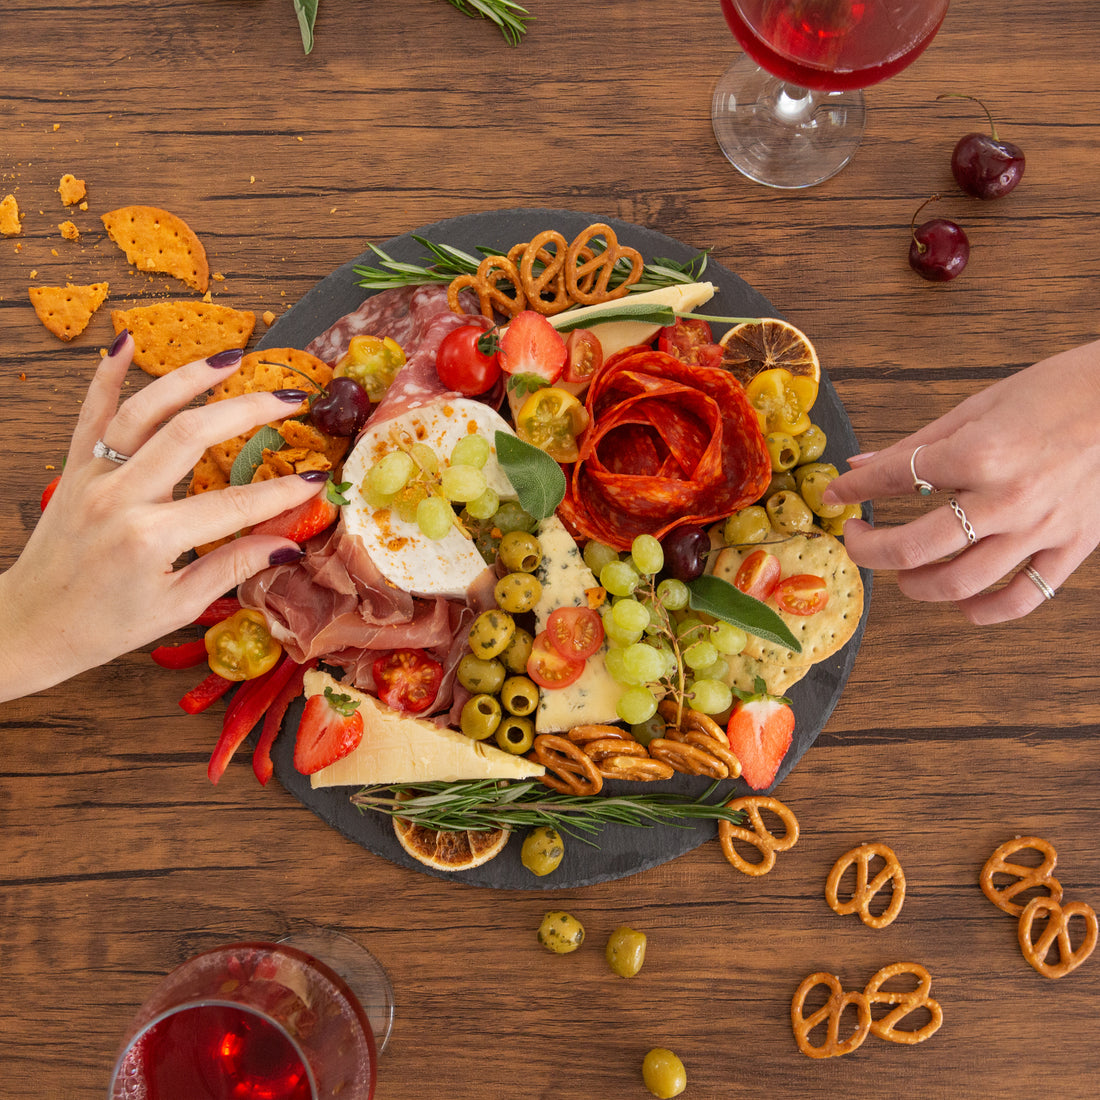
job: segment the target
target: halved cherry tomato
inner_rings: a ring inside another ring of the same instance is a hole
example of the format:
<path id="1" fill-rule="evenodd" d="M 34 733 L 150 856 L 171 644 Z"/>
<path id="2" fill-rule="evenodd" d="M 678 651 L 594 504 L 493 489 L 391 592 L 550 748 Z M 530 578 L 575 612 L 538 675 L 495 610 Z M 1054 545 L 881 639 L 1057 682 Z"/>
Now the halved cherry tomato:
<path id="1" fill-rule="evenodd" d="M 602 346 L 597 336 L 590 330 L 581 328 L 571 331 L 566 338 L 566 347 L 568 356 L 562 377 L 564 381 L 575 384 L 588 384 L 603 364 L 604 356 Z"/>
<path id="2" fill-rule="evenodd" d="M 449 389 L 470 396 L 478 396 L 485 393 L 493 387 L 502 375 L 496 349 L 497 343 L 495 335 L 487 332 L 476 323 L 455 328 L 442 339 L 437 355 L 436 370 L 441 382 Z"/>
<path id="3" fill-rule="evenodd" d="M 570 660 L 586 660 L 599 650 L 604 638 L 603 622 L 599 614 L 590 608 L 569 606 L 556 608 L 548 617 L 545 631 L 554 648 L 564 657 Z"/>
<path id="4" fill-rule="evenodd" d="M 779 559 L 774 555 L 762 550 L 756 550 L 746 557 L 735 575 L 734 586 L 747 595 L 762 601 L 772 594 L 780 580 L 782 569 Z"/>
<path id="5" fill-rule="evenodd" d="M 807 430 L 810 425 L 809 411 L 816 401 L 819 385 L 816 379 L 806 375 L 794 375 L 784 368 L 771 368 L 758 372 L 746 386 L 746 395 L 756 412 L 762 429 L 765 433 L 781 432 L 797 436 Z"/>
<path id="6" fill-rule="evenodd" d="M 662 328 L 658 335 L 658 349 L 673 355 L 685 362 L 704 367 L 720 367 L 722 360 L 722 348 L 714 342 L 712 331 L 708 322 L 697 318 L 682 317 L 677 319 L 673 325 Z"/>
<path id="7" fill-rule="evenodd" d="M 226 619 L 209 628 L 204 637 L 210 669 L 229 680 L 244 681 L 259 677 L 275 666 L 282 652 L 282 646 L 272 638 L 262 613 L 253 609 L 243 608 Z"/>
<path id="8" fill-rule="evenodd" d="M 427 710 L 435 700 L 443 675 L 443 666 L 420 649 L 402 648 L 376 658 L 372 666 L 372 672 L 378 696 L 386 705 L 396 710 L 416 714 Z"/>
<path id="9" fill-rule="evenodd" d="M 521 439 L 538 447 L 560 463 L 574 462 L 579 456 L 577 438 L 588 425 L 589 415 L 576 396 L 561 388 L 551 386 L 538 389 L 525 400 L 516 418 L 516 432 Z"/>
<path id="10" fill-rule="evenodd" d="M 554 646 L 546 630 L 539 632 L 535 637 L 526 667 L 528 676 L 541 687 L 548 689 L 555 689 L 567 687 L 578 679 L 585 667 L 585 661 L 572 659 L 562 655 Z"/>
<path id="11" fill-rule="evenodd" d="M 815 614 L 823 609 L 828 603 L 829 593 L 823 578 L 813 575 L 801 574 L 788 577 L 778 583 L 772 594 L 780 609 L 794 615 L 807 616 Z"/>

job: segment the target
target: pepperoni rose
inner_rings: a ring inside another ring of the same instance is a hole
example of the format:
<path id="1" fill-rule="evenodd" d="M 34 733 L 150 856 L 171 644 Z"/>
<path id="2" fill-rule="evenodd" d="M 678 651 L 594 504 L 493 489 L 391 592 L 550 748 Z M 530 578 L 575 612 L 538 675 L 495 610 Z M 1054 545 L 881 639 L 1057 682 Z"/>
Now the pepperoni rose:
<path id="1" fill-rule="evenodd" d="M 582 440 L 561 509 L 564 519 L 580 534 L 624 551 L 640 533 L 662 536 L 681 523 L 707 523 L 726 516 L 759 499 L 771 478 L 770 458 L 757 419 L 740 383 L 723 369 L 694 366 L 664 352 L 638 347 L 626 349 L 606 362 L 589 389 L 586 403 L 592 423 Z"/>

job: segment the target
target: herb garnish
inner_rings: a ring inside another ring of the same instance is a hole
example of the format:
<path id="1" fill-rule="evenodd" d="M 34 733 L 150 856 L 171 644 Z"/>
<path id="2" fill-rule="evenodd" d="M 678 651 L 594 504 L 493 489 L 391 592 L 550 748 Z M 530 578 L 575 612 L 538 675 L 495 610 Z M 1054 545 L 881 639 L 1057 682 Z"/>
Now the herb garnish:
<path id="1" fill-rule="evenodd" d="M 497 430 L 494 439 L 498 461 L 516 492 L 519 503 L 523 509 L 538 521 L 552 516 L 564 498 L 566 487 L 565 475 L 556 461 L 539 448 L 507 432 Z"/>

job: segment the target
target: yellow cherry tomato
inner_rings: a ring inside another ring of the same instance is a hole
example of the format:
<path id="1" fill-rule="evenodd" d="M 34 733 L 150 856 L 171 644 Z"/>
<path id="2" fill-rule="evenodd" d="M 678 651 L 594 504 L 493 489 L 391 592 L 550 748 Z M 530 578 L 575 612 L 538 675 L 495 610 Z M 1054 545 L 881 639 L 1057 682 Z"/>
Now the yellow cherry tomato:
<path id="1" fill-rule="evenodd" d="M 271 636 L 262 613 L 254 609 L 242 608 L 226 619 L 209 628 L 204 638 L 210 669 L 230 681 L 242 681 L 259 677 L 274 667 L 282 653 L 281 645 Z"/>
<path id="2" fill-rule="evenodd" d="M 543 450 L 558 462 L 566 463 L 575 461 L 579 454 L 577 438 L 588 425 L 588 414 L 577 397 L 563 389 L 551 386 L 541 388 L 529 395 L 522 405 L 516 418 L 516 430 L 519 437 Z"/>
<path id="3" fill-rule="evenodd" d="M 781 433 L 796 436 L 808 430 L 811 426 L 809 411 L 816 400 L 819 383 L 813 378 L 802 375 L 794 375 L 784 368 L 771 368 L 760 372 L 751 379 L 746 388 L 746 395 L 757 413 L 762 431 L 766 434 Z"/>
<path id="4" fill-rule="evenodd" d="M 373 403 L 381 400 L 406 360 L 403 349 L 390 337 L 380 338 L 369 334 L 351 337 L 347 351 L 335 366 L 334 375 L 347 376 L 358 382 L 368 394 Z"/>

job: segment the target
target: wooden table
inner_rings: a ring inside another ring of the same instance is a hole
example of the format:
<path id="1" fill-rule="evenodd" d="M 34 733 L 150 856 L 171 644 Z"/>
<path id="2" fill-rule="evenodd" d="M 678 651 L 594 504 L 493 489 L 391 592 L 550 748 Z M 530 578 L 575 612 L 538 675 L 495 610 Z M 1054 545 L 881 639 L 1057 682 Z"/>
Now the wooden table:
<path id="1" fill-rule="evenodd" d="M 358 938 L 386 965 L 398 994 L 398 1021 L 380 1066 L 379 1100 L 645 1096 L 640 1061 L 650 1046 L 670 1045 L 686 1062 L 690 1097 L 1095 1096 L 1098 959 L 1057 983 L 1040 977 L 1020 957 L 1013 922 L 981 896 L 977 872 L 993 848 L 1015 834 L 1038 833 L 1056 844 L 1066 896 L 1100 904 L 1100 715 L 1094 680 L 1096 557 L 1025 622 L 977 630 L 950 609 L 913 604 L 881 575 L 854 675 L 821 737 L 778 792 L 800 817 L 803 838 L 767 878 L 748 878 L 730 869 L 715 842 L 654 870 L 588 889 L 503 894 L 398 869 L 340 837 L 278 787 L 258 788 L 244 759 L 214 788 L 204 774 L 220 715 L 185 718 L 175 704 L 186 676 L 157 671 L 143 652 L 3 709 L 0 901 L 1 1095 L 69 1098 L 102 1096 L 119 1035 L 159 976 L 198 949 L 311 921 Z M 110 279 L 112 305 L 182 294 L 180 285 L 135 274 L 100 229 L 100 212 L 142 202 L 173 209 L 199 231 L 216 271 L 215 301 L 277 315 L 369 241 L 463 212 L 520 206 L 560 206 L 633 221 L 709 249 L 813 337 L 866 450 L 909 432 L 986 384 L 1050 353 L 1095 338 L 1100 241 L 1096 59 L 1100 43 L 1092 0 L 1025 6 L 958 0 L 932 48 L 909 70 L 870 91 L 866 139 L 851 166 L 806 193 L 773 192 L 739 177 L 715 149 L 708 116 L 712 86 L 737 51 L 714 0 L 530 0 L 538 20 L 519 49 L 437 0 L 323 0 L 314 54 L 304 57 L 288 0 L 154 0 L 133 6 L 76 0 L 64 6 L 6 5 L 0 35 L 0 195 L 13 190 L 27 215 L 21 239 L 0 239 L 5 471 L 0 506 L 3 565 L 13 561 L 37 517 L 39 492 L 60 465 L 87 381 L 110 332 L 106 308 L 70 346 L 47 334 L 28 305 L 27 286 Z M 917 1049 L 869 1039 L 853 1057 L 812 1062 L 795 1049 L 788 1013 L 793 990 L 813 970 L 834 971 L 851 988 L 896 959 L 925 963 L 946 1016 L 941 1032 Z M 883 932 L 831 913 L 822 898 L 826 872 L 841 852 L 870 839 L 893 845 L 910 881 L 903 915 Z M 943 91 L 980 95 L 1029 157 L 1024 184 L 1007 200 L 985 203 L 961 195 L 948 173 L 954 140 L 982 123 L 976 108 L 934 98 Z M 906 266 L 909 220 L 922 199 L 940 189 L 937 214 L 958 219 L 972 239 L 971 265 L 954 284 L 928 285 Z M 607 933 L 625 921 L 649 934 L 647 966 L 632 982 L 611 976 L 602 956 Z M 573 957 L 549 956 L 533 936 L 546 907 L 571 909 L 586 925 L 590 942 Z M 69 171 L 89 181 L 80 243 L 60 239 L 57 179 Z M 882 506 L 883 524 L 913 515 L 913 501 Z"/>

